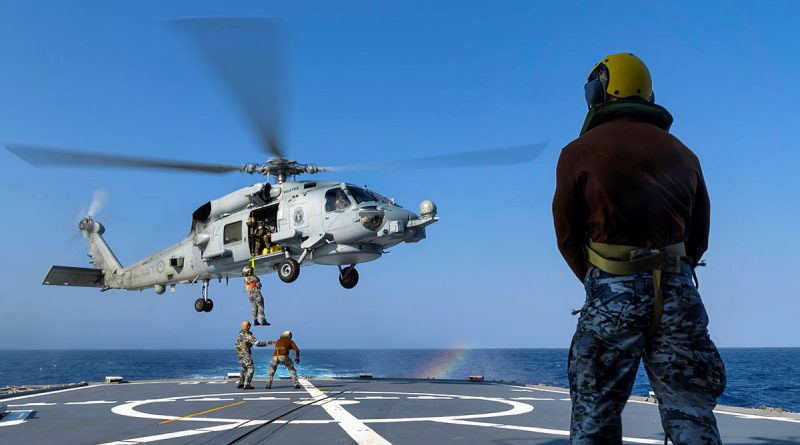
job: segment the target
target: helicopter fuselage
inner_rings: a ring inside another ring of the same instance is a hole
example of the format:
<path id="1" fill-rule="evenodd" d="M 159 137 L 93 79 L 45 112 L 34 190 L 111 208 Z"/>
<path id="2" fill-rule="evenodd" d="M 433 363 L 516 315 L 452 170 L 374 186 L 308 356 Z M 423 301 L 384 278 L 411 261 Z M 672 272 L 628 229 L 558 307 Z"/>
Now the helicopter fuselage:
<path id="1" fill-rule="evenodd" d="M 189 235 L 178 243 L 127 267 L 122 267 L 101 237 L 105 227 L 88 217 L 81 221 L 80 230 L 89 242 L 92 261 L 102 274 L 102 288 L 137 290 L 152 288 L 161 294 L 170 286 L 200 282 L 204 285 L 203 298 L 207 298 L 207 287 L 210 280 L 240 276 L 243 266 L 251 265 L 259 275 L 278 270 L 283 281 L 292 282 L 297 276 L 297 272 L 289 279 L 282 273 L 287 264 L 301 266 L 312 264 L 329 265 L 353 267 L 357 264 L 379 259 L 386 249 L 404 242 L 416 242 L 426 238 L 425 228 L 438 220 L 435 205 L 429 201 L 422 201 L 421 217 L 371 190 L 340 182 L 300 181 L 273 185 L 266 183 L 254 184 L 202 205 L 193 213 L 192 226 Z M 46 277 L 45 284 L 67 284 L 48 281 Z"/>

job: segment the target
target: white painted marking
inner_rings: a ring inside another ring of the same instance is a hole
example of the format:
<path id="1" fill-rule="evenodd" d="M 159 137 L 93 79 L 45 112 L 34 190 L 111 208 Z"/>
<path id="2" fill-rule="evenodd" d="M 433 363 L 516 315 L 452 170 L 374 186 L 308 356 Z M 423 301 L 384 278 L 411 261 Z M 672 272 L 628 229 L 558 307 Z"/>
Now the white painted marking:
<path id="1" fill-rule="evenodd" d="M 39 402 L 37 403 L 18 404 L 14 405 L 8 405 L 8 407 L 20 407 L 41 406 L 47 406 L 56 405 L 56 403 Z"/>
<path id="2" fill-rule="evenodd" d="M 553 401 L 556 399 L 550 398 L 529 397 L 514 397 L 516 398 L 511 398 L 510 400 L 531 401 Z"/>
<path id="3" fill-rule="evenodd" d="M 440 396 L 410 396 L 412 397 L 407 397 L 407 399 L 414 400 L 452 400 L 452 397 Z"/>
<path id="4" fill-rule="evenodd" d="M 211 381 L 207 382 L 207 384 L 223 384 L 228 383 L 225 381 Z"/>
<path id="5" fill-rule="evenodd" d="M 557 400 L 564 401 L 571 401 L 571 398 L 560 398 Z"/>
<path id="6" fill-rule="evenodd" d="M 399 399 L 399 397 L 395 397 L 375 396 L 368 396 L 364 397 L 354 397 L 355 400 L 395 400 Z"/>
<path id="7" fill-rule="evenodd" d="M 24 421 L 26 420 L 16 420 L 14 421 L 10 421 L 0 422 L 0 427 L 4 427 L 18 425 L 26 422 Z"/>
<path id="8" fill-rule="evenodd" d="M 193 429 L 169 433 L 150 436 L 146 436 L 101 444 L 99 445 L 130 445 L 178 438 L 214 432 L 226 431 L 242 425 L 234 423 L 232 424 L 228 424 L 216 426 L 197 429 Z"/>
<path id="9" fill-rule="evenodd" d="M 385 444 L 389 445 L 390 443 L 342 407 L 340 402 L 333 401 L 320 406 L 335 420 L 339 421 L 339 425 L 358 445 L 380 445 Z M 306 379 L 300 379 L 300 383 L 311 396 L 316 398 L 325 397 L 324 393 L 318 389 Z"/>
<path id="10" fill-rule="evenodd" d="M 205 397 L 207 398 L 187 399 L 184 401 L 191 402 L 215 402 L 228 401 L 232 401 L 235 399 L 231 398 L 225 398 Z"/>
<path id="11" fill-rule="evenodd" d="M 720 410 L 714 410 L 714 413 L 730 415 L 743 419 L 752 420 L 769 420 L 785 422 L 794 423 L 800 423 L 800 419 L 794 418 L 771 416 L 767 416 L 735 412 Z"/>
<path id="12" fill-rule="evenodd" d="M 559 430 L 543 428 L 523 426 L 510 425 L 491 423 L 460 420 L 450 419 L 452 420 L 437 420 L 435 422 L 460 425 L 485 427 L 514 430 L 539 433 L 552 435 L 567 436 L 570 434 L 568 430 Z M 658 445 L 664 442 L 660 440 L 626 437 L 622 437 L 623 442 L 649 444 L 653 444 Z"/>
<path id="13" fill-rule="evenodd" d="M 115 401 L 110 401 L 98 400 L 96 401 L 72 402 L 67 402 L 63 404 L 66 405 L 86 405 L 105 404 L 111 404 L 118 403 Z"/>
<path id="14" fill-rule="evenodd" d="M 71 388 L 60 390 L 46 392 L 40 393 L 21 396 L 14 397 L 3 399 L 4 402 L 23 399 L 26 398 L 37 397 L 46 395 L 50 395 L 60 393 L 85 389 L 97 387 L 102 385 L 97 384 L 91 385 L 81 387 Z"/>
<path id="15" fill-rule="evenodd" d="M 188 381 L 184 382 L 180 382 L 179 385 L 195 385 L 201 383 L 198 381 Z"/>
<path id="16" fill-rule="evenodd" d="M 267 397 L 256 397 L 254 398 L 243 398 L 243 400 L 248 401 L 262 401 L 281 400 L 292 400 L 289 398 Z"/>

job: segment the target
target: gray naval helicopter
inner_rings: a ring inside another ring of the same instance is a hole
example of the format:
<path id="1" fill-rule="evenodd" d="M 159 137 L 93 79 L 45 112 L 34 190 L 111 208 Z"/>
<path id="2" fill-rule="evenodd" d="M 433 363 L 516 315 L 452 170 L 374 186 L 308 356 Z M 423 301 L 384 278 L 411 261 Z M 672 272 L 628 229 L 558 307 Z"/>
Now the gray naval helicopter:
<path id="1" fill-rule="evenodd" d="M 69 166 L 161 169 L 218 174 L 237 172 L 263 175 L 267 180 L 237 190 L 201 205 L 193 212 L 190 233 L 180 242 L 126 267 L 122 265 L 103 238 L 105 227 L 90 214 L 80 220 L 78 228 L 88 244 L 91 268 L 52 266 L 42 284 L 110 289 L 142 290 L 150 287 L 159 295 L 169 287 L 173 293 L 177 284 L 202 284 L 201 297 L 194 303 L 197 312 L 210 312 L 215 304 L 209 296 L 209 282 L 240 276 L 243 267 L 249 265 L 260 275 L 275 271 L 282 282 L 291 283 L 298 278 L 301 267 L 313 264 L 337 266 L 340 285 L 348 289 L 355 287 L 360 277 L 355 265 L 380 258 L 386 250 L 401 243 L 414 243 L 426 238 L 426 228 L 438 221 L 436 204 L 429 200 L 422 201 L 416 214 L 373 190 L 338 181 L 296 181 L 298 175 L 351 170 L 480 166 L 514 164 L 532 161 L 544 148 L 543 144 L 444 155 L 401 161 L 328 167 L 300 163 L 284 156 L 282 136 L 281 59 L 283 37 L 279 23 L 269 19 L 182 19 L 171 22 L 188 34 L 226 85 L 260 140 L 264 151 L 273 156 L 265 162 L 240 165 L 223 165 L 82 152 L 27 144 L 6 144 L 7 149 L 29 163 L 38 166 Z"/>

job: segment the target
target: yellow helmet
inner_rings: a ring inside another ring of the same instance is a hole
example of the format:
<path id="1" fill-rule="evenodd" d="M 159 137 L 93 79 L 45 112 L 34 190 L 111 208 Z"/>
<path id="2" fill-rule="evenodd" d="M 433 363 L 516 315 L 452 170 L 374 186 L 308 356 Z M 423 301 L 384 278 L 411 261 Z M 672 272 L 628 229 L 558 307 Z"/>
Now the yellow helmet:
<path id="1" fill-rule="evenodd" d="M 251 325 L 250 322 L 245 320 L 241 324 L 241 328 L 244 330 L 249 330 Z"/>
<path id="2" fill-rule="evenodd" d="M 586 100 L 589 108 L 606 102 L 608 96 L 621 99 L 637 97 L 647 101 L 654 102 L 654 97 L 650 72 L 644 62 L 636 56 L 630 53 L 620 53 L 607 56 L 595 65 L 589 73 L 585 87 Z"/>

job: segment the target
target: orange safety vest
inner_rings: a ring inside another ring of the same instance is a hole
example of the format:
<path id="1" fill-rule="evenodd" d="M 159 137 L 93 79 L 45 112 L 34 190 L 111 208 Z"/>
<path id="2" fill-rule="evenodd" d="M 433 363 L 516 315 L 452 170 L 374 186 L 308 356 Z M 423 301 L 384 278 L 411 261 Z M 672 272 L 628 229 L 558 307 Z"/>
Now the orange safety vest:
<path id="1" fill-rule="evenodd" d="M 299 354 L 299 349 L 295 343 L 291 339 L 282 337 L 278 339 L 275 343 L 274 356 L 287 356 L 289 353 L 289 349 L 294 350 L 296 354 Z"/>

